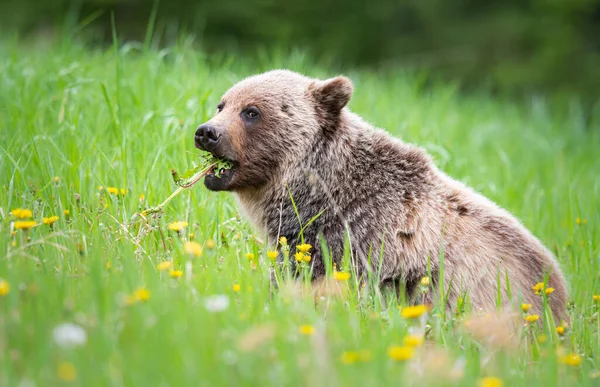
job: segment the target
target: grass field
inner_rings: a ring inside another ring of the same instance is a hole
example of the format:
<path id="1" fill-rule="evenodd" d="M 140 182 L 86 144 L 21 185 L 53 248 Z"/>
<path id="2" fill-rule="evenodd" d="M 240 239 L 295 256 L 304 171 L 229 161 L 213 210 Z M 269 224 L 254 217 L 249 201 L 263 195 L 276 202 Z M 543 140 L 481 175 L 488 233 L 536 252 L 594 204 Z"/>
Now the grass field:
<path id="1" fill-rule="evenodd" d="M 451 85 L 424 86 L 424 77 L 401 73 L 346 72 L 356 84 L 351 109 L 400 138 L 427 148 L 440 168 L 486 195 L 512 212 L 556 254 L 570 284 L 570 324 L 558 333 L 550 321 L 528 324 L 518 315 L 519 334 L 511 334 L 509 317 L 469 317 L 460 313 L 447 318 L 436 308 L 415 320 L 402 317 L 396 302 L 357 286 L 354 277 L 316 299 L 300 285 L 286 285 L 276 292 L 270 287 L 268 249 L 238 213 L 232 194 L 208 192 L 201 183 L 177 196 L 159 217 L 143 221 L 137 213 L 164 200 L 175 190 L 169 168 L 187 169 L 197 159 L 192 137 L 196 127 L 212 114 L 221 94 L 242 77 L 272 68 L 286 67 L 317 77 L 333 76 L 338 71 L 318 66 L 300 53 L 260 55 L 250 65 L 235 57 L 206 58 L 187 43 L 159 52 L 133 44 L 93 51 L 69 42 L 34 46 L 10 40 L 0 44 L 0 386 L 99 385 L 173 386 L 270 385 L 460 385 L 507 386 L 600 385 L 600 301 L 593 298 L 600 293 L 600 123 L 587 121 L 575 102 L 561 114 L 551 111 L 540 97 L 520 104 L 496 100 L 487 95 L 463 96 Z M 189 224 L 180 231 L 170 230 L 178 220 Z M 29 214 L 15 209 L 29 209 L 36 226 L 28 228 Z M 43 222 L 54 215 L 59 219 L 50 225 Z M 425 330 L 427 341 L 418 345 Z"/>

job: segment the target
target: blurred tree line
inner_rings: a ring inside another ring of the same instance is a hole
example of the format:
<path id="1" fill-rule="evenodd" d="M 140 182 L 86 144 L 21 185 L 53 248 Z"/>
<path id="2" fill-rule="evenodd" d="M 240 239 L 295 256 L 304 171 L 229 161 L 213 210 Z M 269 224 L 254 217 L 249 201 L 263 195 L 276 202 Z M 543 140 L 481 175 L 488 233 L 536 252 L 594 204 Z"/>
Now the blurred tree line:
<path id="1" fill-rule="evenodd" d="M 3 31 L 12 30 L 22 35 L 40 32 L 83 28 L 90 41 L 111 42 L 111 16 L 113 12 L 119 37 L 144 41 L 151 31 L 155 43 L 168 44 L 183 33 L 194 34 L 206 52 L 222 51 L 253 52 L 259 47 L 301 47 L 316 55 L 323 55 L 346 66 L 401 66 L 429 69 L 430 73 L 461 80 L 464 84 L 481 85 L 497 91 L 544 91 L 576 93 L 596 101 L 600 87 L 600 0 L 370 0 L 307 0 L 301 1 L 260 0 L 2 0 L 4 12 L 0 19 Z"/>

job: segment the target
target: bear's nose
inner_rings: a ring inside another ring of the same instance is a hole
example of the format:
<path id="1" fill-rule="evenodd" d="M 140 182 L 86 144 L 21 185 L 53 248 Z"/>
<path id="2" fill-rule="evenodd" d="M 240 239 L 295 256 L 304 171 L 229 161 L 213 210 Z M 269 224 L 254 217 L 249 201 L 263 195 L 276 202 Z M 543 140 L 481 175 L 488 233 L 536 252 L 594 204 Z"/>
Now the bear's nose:
<path id="1" fill-rule="evenodd" d="M 219 134 L 215 128 L 206 124 L 202 124 L 204 125 L 199 126 L 195 134 L 195 140 L 196 146 L 202 148 L 206 150 L 210 150 L 210 148 L 218 144 L 221 139 L 221 134 Z"/>

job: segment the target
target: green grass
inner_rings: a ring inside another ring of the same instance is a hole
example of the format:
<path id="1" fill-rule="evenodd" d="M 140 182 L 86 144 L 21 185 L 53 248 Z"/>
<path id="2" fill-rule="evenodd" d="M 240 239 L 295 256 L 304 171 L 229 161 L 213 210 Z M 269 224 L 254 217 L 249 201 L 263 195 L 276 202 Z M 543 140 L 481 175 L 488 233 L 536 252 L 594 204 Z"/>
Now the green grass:
<path id="1" fill-rule="evenodd" d="M 20 41 L 4 41 L 0 46 L 0 277 L 11 289 L 0 298 L 0 385 L 15 386 L 29 381 L 41 386 L 56 385 L 329 385 L 474 385 L 485 376 L 501 377 L 506 386 L 597 385 L 600 381 L 599 303 L 593 302 L 592 294 L 600 294 L 600 186 L 600 123 L 587 121 L 575 102 L 564 115 L 552 112 L 540 97 L 521 104 L 495 100 L 488 95 L 463 96 L 451 85 L 424 86 L 424 78 L 399 72 L 348 71 L 357 88 L 349 107 L 369 121 L 399 137 L 427 148 L 441 168 L 507 208 L 556 253 L 570 285 L 570 327 L 561 338 L 547 324 L 525 327 L 517 349 L 505 349 L 469 334 L 463 327 L 463 316 L 444 319 L 435 308 L 426 320 L 403 320 L 395 302 L 356 288 L 351 278 L 349 291 L 341 298 L 330 295 L 316 302 L 293 287 L 272 291 L 266 250 L 239 214 L 231 194 L 208 192 L 201 184 L 185 191 L 168 204 L 162 217 L 145 223 L 131 219 L 146 206 L 159 204 L 175 190 L 169 168 L 190 168 L 197 153 L 192 145 L 195 128 L 212 114 L 221 94 L 242 77 L 267 69 L 285 67 L 317 77 L 333 76 L 336 71 L 316 65 L 300 53 L 276 53 L 245 61 L 233 56 L 206 58 L 187 43 L 158 52 L 133 44 L 105 50 L 90 50 L 71 43 L 32 46 Z M 408 363 L 389 359 L 388 346 L 402 345 L 405 335 L 422 329 L 428 323 L 429 340 Z M 45 224 L 11 235 L 11 209 L 30 208 L 37 223 L 54 214 L 60 217 L 52 228 Z M 54 342 L 53 328 L 70 321 L 87 331 L 87 343 L 69 349 Z M 226 295 L 231 303 L 224 312 L 211 312 L 205 308 L 206 296 Z M 190 258 L 182 247 L 192 235 L 205 248 L 202 257 Z M 370 358 L 345 365 L 340 359 L 344 351 L 370 351 Z M 178 280 L 157 269 L 157 264 L 167 259 L 184 272 Z M 560 363 L 557 349 L 581 355 L 581 365 L 574 367 Z M 190 223 L 181 235 L 167 229 L 169 223 L 182 220 Z M 131 302 L 131 296 L 141 287 L 151 292 L 147 301 Z M 489 324 L 485 336 L 501 335 L 504 324 Z M 125 196 L 107 194 L 107 186 L 127 189 Z M 300 334 L 301 325 L 313 325 L 315 335 Z M 256 254 L 255 270 L 245 253 Z"/>

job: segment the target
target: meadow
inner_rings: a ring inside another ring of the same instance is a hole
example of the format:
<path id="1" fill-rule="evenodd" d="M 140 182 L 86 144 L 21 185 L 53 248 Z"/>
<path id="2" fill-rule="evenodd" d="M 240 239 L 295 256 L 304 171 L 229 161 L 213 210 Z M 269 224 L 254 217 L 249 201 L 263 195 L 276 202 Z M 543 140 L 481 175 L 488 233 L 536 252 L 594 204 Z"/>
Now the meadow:
<path id="1" fill-rule="evenodd" d="M 195 128 L 213 114 L 221 94 L 243 77 L 272 68 L 289 68 L 318 78 L 336 75 L 340 69 L 318 64 L 303 52 L 260 52 L 250 61 L 231 56 L 206 57 L 185 39 L 171 48 L 156 51 L 136 42 L 92 49 L 71 41 L 29 43 L 5 38 L 0 47 L 0 386 L 100 385 L 126 386 L 227 385 L 336 385 L 600 386 L 600 156 L 600 122 L 588 118 L 575 100 L 556 112 L 540 95 L 516 103 L 484 94 L 461 94 L 453 83 L 429 82 L 426 75 L 393 70 L 378 73 L 367 70 L 344 71 L 356 84 L 349 108 L 398 137 L 428 149 L 439 167 L 511 211 L 556 254 L 570 286 L 569 321 L 559 325 L 524 311 L 490 316 L 471 315 L 467 306 L 446 316 L 438 306 L 428 311 L 412 309 L 370 287 L 362 287 L 354 275 L 333 274 L 327 288 L 313 289 L 303 283 L 286 283 L 274 290 L 269 274 L 274 253 L 242 218 L 231 194 L 209 192 L 201 183 L 177 195 L 158 216 L 141 216 L 143 209 L 159 204 L 175 190 L 169 169 L 190 169 L 199 154 L 192 143 Z M 431 291 L 424 279 L 421 290 Z"/>

